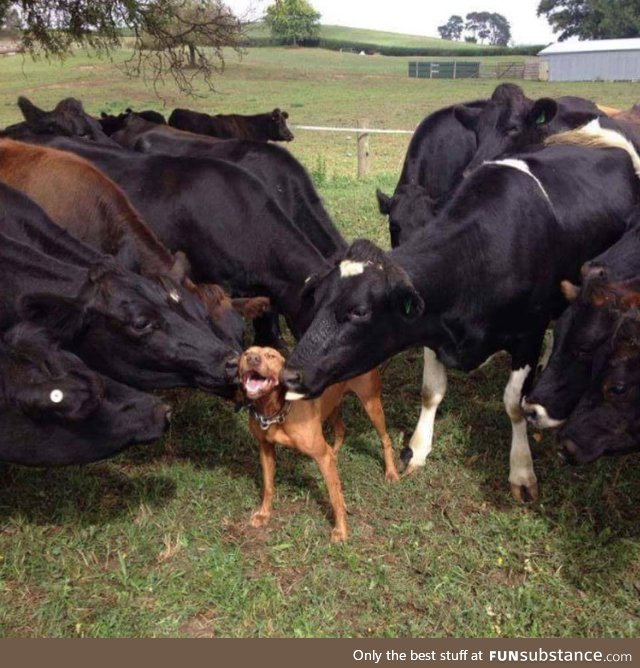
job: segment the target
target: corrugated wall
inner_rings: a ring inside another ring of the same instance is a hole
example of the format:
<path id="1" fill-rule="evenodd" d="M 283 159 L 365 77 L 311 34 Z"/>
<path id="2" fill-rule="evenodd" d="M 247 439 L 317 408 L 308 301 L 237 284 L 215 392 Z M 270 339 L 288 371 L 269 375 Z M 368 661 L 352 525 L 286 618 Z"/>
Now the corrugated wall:
<path id="1" fill-rule="evenodd" d="M 544 59 L 549 62 L 549 80 L 551 81 L 640 80 L 640 50 L 633 51 L 603 52 L 545 55 Z"/>

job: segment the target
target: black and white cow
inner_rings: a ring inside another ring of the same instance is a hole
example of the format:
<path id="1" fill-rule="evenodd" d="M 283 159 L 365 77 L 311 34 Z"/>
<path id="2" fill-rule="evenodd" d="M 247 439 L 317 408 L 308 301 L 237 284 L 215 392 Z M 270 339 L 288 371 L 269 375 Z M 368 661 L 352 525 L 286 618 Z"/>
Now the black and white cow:
<path id="1" fill-rule="evenodd" d="M 421 418 L 404 457 L 410 470 L 424 465 L 432 445 L 433 419 L 446 390 L 446 367 L 473 370 L 499 349 L 508 351 L 512 358 L 512 372 L 504 394 L 504 404 L 512 423 L 510 486 L 516 498 L 536 497 L 537 488 L 520 400 L 539 355 L 546 324 L 561 312 L 565 304 L 559 282 L 577 277 L 582 263 L 614 243 L 624 233 L 626 216 L 640 200 L 640 182 L 634 168 L 640 161 L 627 141 L 625 151 L 613 148 L 595 150 L 579 146 L 552 146 L 531 155 L 484 164 L 467 179 L 435 221 L 414 236 L 411 242 L 385 254 L 366 240 L 354 243 L 340 266 L 311 285 L 316 305 L 315 319 L 295 349 L 283 374 L 292 399 L 319 395 L 326 386 L 361 373 L 409 346 L 425 345 L 436 353 L 425 357 Z M 603 145 L 609 141 L 604 132 L 600 134 Z"/>

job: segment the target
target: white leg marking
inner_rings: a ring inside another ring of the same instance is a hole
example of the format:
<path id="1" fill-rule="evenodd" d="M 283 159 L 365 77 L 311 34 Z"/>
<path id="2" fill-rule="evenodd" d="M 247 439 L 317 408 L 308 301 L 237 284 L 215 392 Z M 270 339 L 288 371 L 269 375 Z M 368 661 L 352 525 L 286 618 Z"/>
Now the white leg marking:
<path id="1" fill-rule="evenodd" d="M 504 405 L 512 424 L 512 438 L 510 456 L 510 470 L 509 481 L 512 487 L 512 491 L 517 498 L 521 499 L 521 487 L 525 488 L 534 499 L 537 495 L 537 480 L 534 472 L 531 454 L 527 436 L 527 426 L 520 407 L 522 388 L 531 368 L 528 364 L 525 367 L 511 372 L 503 397 Z"/>
<path id="2" fill-rule="evenodd" d="M 419 420 L 409 445 L 413 453 L 409 466 L 413 468 L 424 466 L 432 447 L 435 415 L 438 407 L 445 395 L 447 384 L 446 367 L 437 360 L 435 352 L 425 346 L 424 351 L 424 362 L 422 392 L 422 405 Z"/>

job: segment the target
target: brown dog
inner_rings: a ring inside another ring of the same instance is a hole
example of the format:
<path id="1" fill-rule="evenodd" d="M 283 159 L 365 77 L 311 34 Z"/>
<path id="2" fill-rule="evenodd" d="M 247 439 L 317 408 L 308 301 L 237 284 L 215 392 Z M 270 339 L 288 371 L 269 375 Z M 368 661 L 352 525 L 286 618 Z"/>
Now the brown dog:
<path id="1" fill-rule="evenodd" d="M 250 519 L 251 526 L 260 527 L 267 523 L 272 513 L 275 470 L 275 443 L 294 448 L 316 460 L 326 483 L 335 517 L 335 525 L 331 535 L 332 543 L 347 539 L 346 509 L 336 462 L 338 451 L 344 439 L 345 429 L 340 412 L 340 404 L 345 394 L 351 390 L 358 396 L 383 442 L 387 481 L 398 481 L 398 475 L 393 458 L 392 443 L 387 433 L 381 399 L 381 382 L 379 372 L 374 370 L 350 380 L 330 386 L 318 399 L 289 402 L 285 400 L 286 389 L 278 383 L 285 360 L 279 352 L 272 348 L 251 347 L 242 354 L 239 361 L 238 372 L 244 394 L 251 406 L 250 430 L 259 442 L 264 486 L 262 504 Z M 326 442 L 321 425 L 328 419 L 332 422 L 335 434 L 335 442 L 333 448 Z"/>

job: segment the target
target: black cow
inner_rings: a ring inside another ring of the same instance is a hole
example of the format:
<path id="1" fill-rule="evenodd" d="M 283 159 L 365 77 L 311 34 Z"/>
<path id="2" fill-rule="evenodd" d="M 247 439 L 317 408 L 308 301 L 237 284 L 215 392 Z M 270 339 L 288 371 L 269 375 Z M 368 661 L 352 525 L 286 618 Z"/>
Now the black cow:
<path id="1" fill-rule="evenodd" d="M 106 144 L 112 143 L 102 130 L 100 123 L 85 112 L 81 102 L 74 98 L 67 98 L 59 102 L 53 110 L 45 111 L 37 107 L 25 97 L 21 96 L 18 100 L 18 105 L 26 121 L 5 128 L 0 135 L 18 140 L 22 139 L 27 140 L 32 134 L 41 135 L 53 134 L 64 136 L 75 136 Z"/>
<path id="2" fill-rule="evenodd" d="M 149 123 L 161 125 L 168 125 L 165 117 L 160 113 L 153 110 L 146 110 L 135 112 L 131 108 L 127 108 L 124 112 L 117 115 L 109 114 L 101 111 L 99 122 L 103 132 L 108 136 L 111 136 L 125 127 L 128 119 L 133 118 L 140 118 Z"/>
<path id="3" fill-rule="evenodd" d="M 571 304 L 555 324 L 553 349 L 547 364 L 532 390 L 523 400 L 522 406 L 528 420 L 538 429 L 558 427 L 567 419 L 588 387 L 591 376 L 593 360 L 598 350 L 612 334 L 618 315 L 611 307 L 618 298 L 615 292 L 615 282 L 630 281 L 630 286 L 640 285 L 640 222 L 637 211 L 627 223 L 633 227 L 612 246 L 602 254 L 585 264 L 582 269 L 583 284 L 581 289 L 566 282 L 563 287 L 564 293 Z"/>
<path id="4" fill-rule="evenodd" d="M 284 213 L 275 200 L 270 198 L 259 181 L 246 171 L 226 161 L 128 153 L 64 138 L 51 138 L 46 144 L 82 155 L 92 162 L 121 186 L 164 244 L 171 249 L 179 248 L 187 254 L 191 267 L 191 273 L 195 283 L 212 282 L 223 284 L 232 294 L 267 295 L 280 310 L 289 297 L 283 292 L 291 290 L 284 266 L 285 247 L 275 241 L 287 229 L 286 234 L 309 240 Z M 276 332 L 259 330 L 260 340 L 269 344 L 282 345 Z M 263 255 L 258 243 L 266 243 L 265 252 L 276 245 L 279 256 Z M 315 248 L 318 257 L 323 255 Z"/>
<path id="5" fill-rule="evenodd" d="M 622 318 L 611 337 L 599 350 L 595 359 L 593 375 L 588 388 L 560 432 L 565 457 L 572 463 L 583 464 L 591 462 L 603 455 L 617 455 L 640 449 L 640 322 L 635 309 Z"/>
<path id="6" fill-rule="evenodd" d="M 76 356 L 59 348 L 43 331 L 28 324 L 21 324 L 14 327 L 0 339 L 0 461 L 32 465 L 81 464 L 113 456 L 131 444 L 151 441 L 160 437 L 168 424 L 171 409 L 154 397 L 116 382 L 91 370 Z"/>
<path id="7" fill-rule="evenodd" d="M 234 114 L 226 115 L 220 114 L 214 115 L 178 108 L 171 113 L 168 122 L 172 127 L 191 132 L 226 139 L 242 139 L 258 141 L 292 141 L 294 136 L 287 126 L 288 113 L 277 108 L 271 112 L 252 115 L 244 115 Z"/>
<path id="8" fill-rule="evenodd" d="M 169 155 L 188 158 L 209 158 L 229 161 L 251 173 L 259 179 L 270 196 L 277 201 L 287 215 L 309 238 L 325 256 L 330 257 L 346 250 L 346 245 L 326 210 L 305 168 L 285 149 L 273 144 L 243 140 L 216 140 L 212 138 L 185 132 L 166 126 L 153 125 L 133 114 L 127 119 L 123 128 L 111 137 L 125 147 L 144 153 Z"/>
<path id="9" fill-rule="evenodd" d="M 183 299 L 180 286 L 156 282 L 123 269 L 112 260 L 74 239 L 48 219 L 40 208 L 23 195 L 0 183 L 0 275 L 3 288 L 0 292 L 0 330 L 8 327 L 25 318 L 43 326 L 92 367 L 118 380 L 142 389 L 181 386 L 198 386 L 212 391 L 229 392 L 228 380 L 235 375 L 236 351 L 213 334 L 201 303 L 194 299 Z"/>
<path id="10" fill-rule="evenodd" d="M 401 174 L 393 195 L 389 197 L 380 190 L 376 191 L 380 212 L 389 217 L 391 244 L 394 248 L 407 239 L 428 220 L 433 218 L 462 179 L 464 170 L 471 160 L 477 149 L 476 133 L 458 120 L 456 113 L 460 104 L 441 109 L 426 117 L 417 127 L 408 147 Z M 471 113 L 476 113 L 484 107 L 486 100 L 464 103 Z"/>
<path id="11" fill-rule="evenodd" d="M 508 351 L 512 358 L 512 373 L 503 399 L 513 427 L 510 482 L 515 497 L 536 496 L 537 486 L 520 405 L 521 393 L 535 367 L 546 325 L 565 308 L 559 287 L 561 280 L 577 277 L 582 263 L 615 242 L 624 233 L 626 216 L 640 200 L 640 183 L 627 153 L 616 149 L 594 150 L 578 146 L 554 146 L 517 160 L 485 165 L 464 181 L 453 199 L 428 228 L 416 233 L 411 242 L 385 254 L 368 242 L 355 242 L 341 266 L 309 284 L 316 302 L 316 318 L 294 350 L 283 376 L 293 397 L 317 396 L 329 385 L 372 368 L 394 353 L 414 345 L 424 345 L 437 352 L 438 360 L 433 359 L 434 374 L 425 369 L 421 422 L 404 456 L 410 469 L 423 465 L 431 446 L 433 416 L 447 386 L 444 366 L 473 370 L 499 349 Z"/>
<path id="12" fill-rule="evenodd" d="M 489 102 L 479 113 L 475 111 L 471 112 L 462 106 L 455 111 L 458 120 L 476 133 L 478 148 L 467 168 L 467 174 L 485 161 L 517 153 L 529 147 L 542 144 L 546 138 L 554 134 L 579 127 L 597 118 L 607 117 L 595 104 L 586 99 L 572 96 L 565 96 L 555 99 L 543 98 L 533 101 L 526 97 L 518 86 L 497 88 Z"/>

